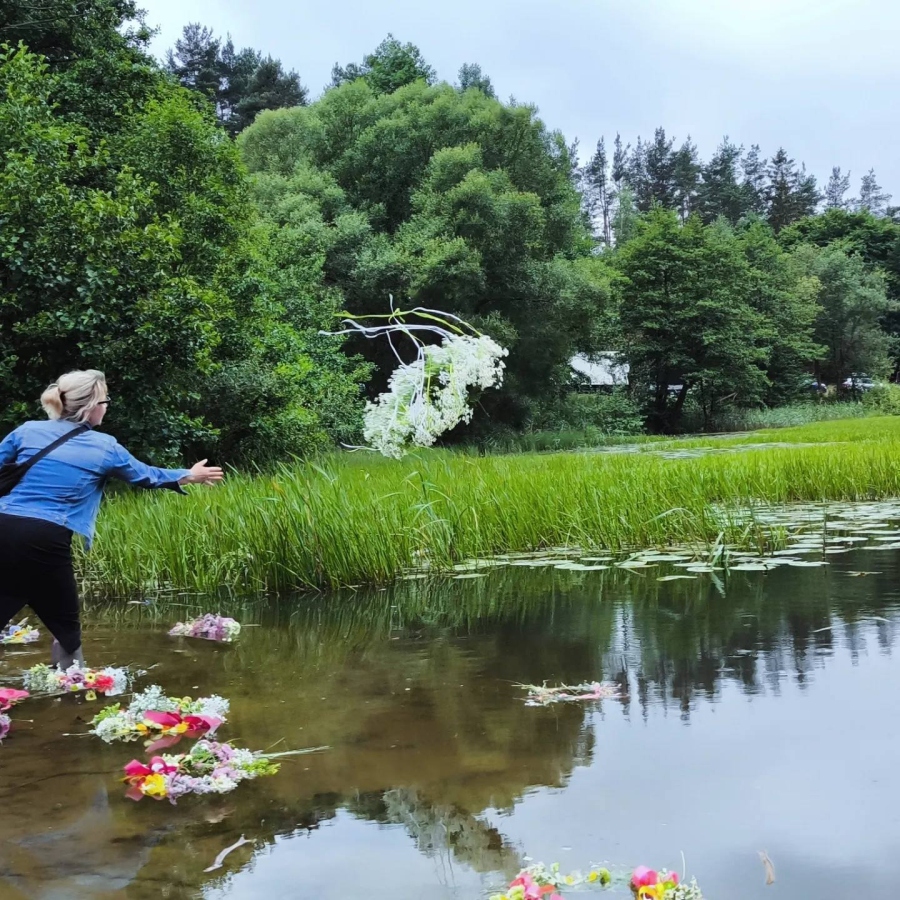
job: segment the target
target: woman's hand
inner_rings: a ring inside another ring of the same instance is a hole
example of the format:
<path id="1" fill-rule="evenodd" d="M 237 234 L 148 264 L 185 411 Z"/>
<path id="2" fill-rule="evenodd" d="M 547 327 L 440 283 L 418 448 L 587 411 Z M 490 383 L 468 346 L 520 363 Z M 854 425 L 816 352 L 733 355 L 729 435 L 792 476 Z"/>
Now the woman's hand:
<path id="1" fill-rule="evenodd" d="M 206 465 L 208 460 L 204 459 L 194 465 L 190 470 L 190 475 L 179 480 L 179 484 L 206 484 L 210 485 L 220 483 L 224 478 L 224 473 L 222 468 L 218 467 L 210 467 Z"/>

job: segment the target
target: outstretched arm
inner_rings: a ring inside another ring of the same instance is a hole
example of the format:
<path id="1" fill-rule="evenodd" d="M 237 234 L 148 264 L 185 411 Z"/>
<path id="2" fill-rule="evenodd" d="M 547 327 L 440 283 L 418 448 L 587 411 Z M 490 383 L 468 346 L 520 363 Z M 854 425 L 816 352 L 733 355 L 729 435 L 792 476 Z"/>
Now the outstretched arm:
<path id="1" fill-rule="evenodd" d="M 150 466 L 137 459 L 117 443 L 113 452 L 113 463 L 108 473 L 134 486 L 150 489 L 167 488 L 182 492 L 181 485 L 199 483 L 213 484 L 222 480 L 224 475 L 220 467 L 206 467 L 206 459 L 189 469 L 167 469 Z"/>

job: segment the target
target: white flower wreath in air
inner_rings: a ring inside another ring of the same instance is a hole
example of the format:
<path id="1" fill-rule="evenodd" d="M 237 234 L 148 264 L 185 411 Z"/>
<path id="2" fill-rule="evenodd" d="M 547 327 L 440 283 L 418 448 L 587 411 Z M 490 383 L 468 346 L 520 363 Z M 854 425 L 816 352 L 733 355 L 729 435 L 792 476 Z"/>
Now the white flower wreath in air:
<path id="1" fill-rule="evenodd" d="M 394 310 L 391 297 L 391 313 L 360 317 L 347 316 L 341 320 L 345 328 L 328 334 L 336 335 L 359 334 L 369 339 L 385 336 L 399 364 L 389 379 L 388 390 L 366 404 L 363 434 L 369 448 L 393 458 L 400 458 L 412 447 L 431 447 L 438 437 L 462 422 L 470 422 L 473 415 L 472 394 L 502 384 L 505 365 L 502 361 L 509 351 L 455 315 L 421 307 L 405 311 Z M 416 357 L 411 363 L 406 363 L 395 348 L 393 338 L 399 335 L 407 336 L 415 345 Z M 441 344 L 426 344 L 418 335 L 440 336 Z M 386 324 L 366 325 L 364 320 L 387 320 Z M 426 323 L 411 323 L 406 320 L 414 316 Z"/>

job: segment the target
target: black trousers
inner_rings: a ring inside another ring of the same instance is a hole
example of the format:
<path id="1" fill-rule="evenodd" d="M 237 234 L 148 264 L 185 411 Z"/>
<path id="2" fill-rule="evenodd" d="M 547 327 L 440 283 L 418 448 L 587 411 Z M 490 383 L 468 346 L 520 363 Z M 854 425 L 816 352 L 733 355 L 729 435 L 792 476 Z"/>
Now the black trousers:
<path id="1" fill-rule="evenodd" d="M 68 654 L 74 653 L 82 644 L 79 601 L 71 554 L 72 532 L 65 527 L 39 519 L 0 514 L 0 628 L 4 627 L 16 617 L 25 605 L 29 606 Z"/>

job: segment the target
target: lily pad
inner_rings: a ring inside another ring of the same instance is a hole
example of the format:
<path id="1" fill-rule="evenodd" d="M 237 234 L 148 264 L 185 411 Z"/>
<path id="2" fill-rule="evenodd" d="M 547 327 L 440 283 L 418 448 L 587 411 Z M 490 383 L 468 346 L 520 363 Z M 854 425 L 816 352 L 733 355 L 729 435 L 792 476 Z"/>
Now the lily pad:
<path id="1" fill-rule="evenodd" d="M 653 553 L 646 554 L 641 554 L 638 558 L 647 562 L 673 562 L 684 561 L 690 558 L 685 554 L 675 554 Z"/>

